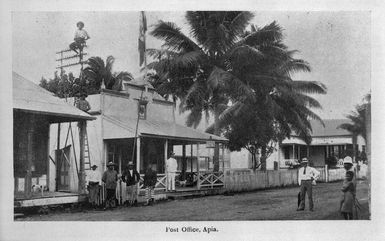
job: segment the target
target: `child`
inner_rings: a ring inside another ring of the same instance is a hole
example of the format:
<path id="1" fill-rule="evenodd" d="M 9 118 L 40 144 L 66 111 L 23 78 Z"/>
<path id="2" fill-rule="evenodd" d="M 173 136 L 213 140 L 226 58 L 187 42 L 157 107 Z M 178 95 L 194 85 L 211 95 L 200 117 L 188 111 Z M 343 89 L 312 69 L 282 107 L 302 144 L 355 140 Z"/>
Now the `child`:
<path id="1" fill-rule="evenodd" d="M 144 186 L 146 189 L 146 205 L 150 205 L 150 204 L 154 203 L 154 190 L 157 180 L 157 174 L 152 168 L 152 167 L 151 163 L 149 163 L 145 172 L 144 181 Z"/>
<path id="2" fill-rule="evenodd" d="M 353 218 L 353 211 L 355 199 L 355 190 L 353 182 L 354 173 L 351 171 L 347 171 L 346 174 L 344 182 L 342 187 L 343 197 L 341 200 L 340 206 L 340 210 L 342 214 L 346 220 L 352 220 Z"/>
<path id="3" fill-rule="evenodd" d="M 84 28 L 84 23 L 80 21 L 76 25 L 78 28 L 75 33 L 74 40 L 76 42 L 71 43 L 69 47 L 70 47 L 70 49 L 74 51 L 78 54 L 77 48 L 78 49 L 81 51 L 82 51 L 83 47 L 88 39 L 90 39 L 90 37 L 86 31 L 86 30 L 82 29 Z"/>

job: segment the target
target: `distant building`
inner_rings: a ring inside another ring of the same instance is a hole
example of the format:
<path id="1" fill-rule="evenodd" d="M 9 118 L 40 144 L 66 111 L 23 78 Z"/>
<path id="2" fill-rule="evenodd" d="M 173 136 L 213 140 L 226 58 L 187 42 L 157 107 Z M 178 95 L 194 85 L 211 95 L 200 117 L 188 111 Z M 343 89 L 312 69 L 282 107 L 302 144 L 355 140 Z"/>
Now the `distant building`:
<path id="1" fill-rule="evenodd" d="M 308 157 L 311 161 L 312 165 L 316 167 L 326 166 L 328 158 L 335 158 L 340 159 L 348 155 L 352 155 L 353 151 L 353 135 L 344 129 L 336 128 L 343 123 L 348 123 L 349 119 L 327 119 L 322 121 L 324 121 L 325 127 L 317 121 L 311 121 L 312 129 L 312 141 L 309 146 L 295 134 L 291 135 L 290 138 L 286 138 L 281 144 L 276 146 L 277 151 L 272 153 L 267 160 L 267 169 L 274 169 L 274 162 L 277 162 L 276 166 L 282 168 L 288 168 L 292 165 L 299 162 L 304 157 Z M 246 149 L 239 152 L 231 153 L 231 166 L 241 168 L 251 168 L 251 156 Z M 357 137 L 357 148 L 360 152 L 366 149 L 364 139 L 360 136 Z"/>

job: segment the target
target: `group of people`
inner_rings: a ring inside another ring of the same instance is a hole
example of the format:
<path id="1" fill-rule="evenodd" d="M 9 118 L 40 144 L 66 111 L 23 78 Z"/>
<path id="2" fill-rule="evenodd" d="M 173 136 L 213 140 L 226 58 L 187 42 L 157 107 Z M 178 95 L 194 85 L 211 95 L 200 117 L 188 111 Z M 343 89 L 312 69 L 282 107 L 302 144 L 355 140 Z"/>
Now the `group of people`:
<path id="1" fill-rule="evenodd" d="M 101 183 L 104 183 L 106 190 L 104 210 L 116 207 L 116 190 L 118 181 L 120 180 L 124 183 L 126 187 L 125 191 L 127 196 L 126 206 L 136 206 L 138 202 L 138 193 L 140 178 L 140 174 L 134 167 L 134 163 L 130 160 L 127 166 L 120 176 L 115 169 L 115 165 L 112 161 L 107 164 L 107 169 L 101 177 L 99 170 L 97 172 L 97 165 L 93 165 L 87 176 L 87 187 L 89 194 L 89 202 L 92 208 L 96 208 L 98 205 L 98 197 Z M 145 189 L 145 195 L 146 201 L 145 205 L 151 205 L 155 203 L 155 188 L 157 181 L 157 173 L 153 165 L 149 163 L 145 171 L 143 181 L 143 185 Z M 177 170 L 177 162 L 173 155 L 176 155 L 172 152 L 166 162 L 167 184 L 167 189 L 170 191 L 175 191 L 175 174 Z"/>
<path id="2" fill-rule="evenodd" d="M 341 189 L 342 195 L 340 202 L 340 207 L 339 209 L 341 213 L 346 220 L 350 220 L 353 219 L 353 214 L 355 205 L 356 197 L 356 171 L 353 165 L 353 162 L 351 157 L 348 156 L 344 158 L 343 164 L 346 171 L 345 178 Z M 320 177 L 320 172 L 313 167 L 309 166 L 309 162 L 307 158 L 303 158 L 301 162 L 302 167 L 298 170 L 298 183 L 300 186 L 300 191 L 298 195 L 298 206 L 297 211 L 301 211 L 305 210 L 305 196 L 307 193 L 309 204 L 309 210 L 314 212 L 314 207 L 312 191 L 313 187 L 316 183 L 316 180 Z"/>

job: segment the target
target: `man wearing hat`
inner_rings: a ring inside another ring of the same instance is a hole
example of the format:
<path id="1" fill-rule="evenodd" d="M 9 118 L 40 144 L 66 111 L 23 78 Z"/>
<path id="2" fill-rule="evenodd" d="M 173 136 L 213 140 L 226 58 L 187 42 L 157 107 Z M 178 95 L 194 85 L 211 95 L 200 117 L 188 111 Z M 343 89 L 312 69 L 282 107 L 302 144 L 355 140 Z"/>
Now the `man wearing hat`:
<path id="1" fill-rule="evenodd" d="M 350 156 L 346 156 L 343 161 L 343 165 L 345 170 L 346 170 L 346 172 L 350 171 L 353 172 L 354 176 L 353 174 L 353 179 L 352 181 L 354 185 L 355 188 L 356 186 L 356 177 L 357 171 L 353 164 L 353 161 L 351 157 Z"/>
<path id="2" fill-rule="evenodd" d="M 166 160 L 166 164 L 167 182 L 167 190 L 170 191 L 175 191 L 175 176 L 177 169 L 177 160 L 174 158 L 175 154 L 174 152 L 171 152 L 168 159 Z"/>
<path id="3" fill-rule="evenodd" d="M 128 202 L 131 206 L 136 204 L 137 202 L 137 195 L 138 185 L 137 185 L 140 180 L 140 175 L 136 169 L 134 169 L 134 164 L 131 160 L 127 165 L 127 169 L 123 171 L 122 175 L 122 179 L 126 184 L 126 190 L 127 194 Z"/>
<path id="4" fill-rule="evenodd" d="M 77 95 L 80 97 L 76 102 L 76 107 L 81 110 L 85 112 L 88 112 L 91 108 L 89 102 L 85 99 L 87 96 L 88 95 L 84 92 L 82 92 Z"/>
<path id="5" fill-rule="evenodd" d="M 115 207 L 116 185 L 117 187 L 118 174 L 114 169 L 115 164 L 113 162 L 109 162 L 107 165 L 107 169 L 104 173 L 102 179 L 102 180 L 105 184 L 106 188 L 106 193 L 105 208 L 103 209 L 111 208 Z"/>
<path id="6" fill-rule="evenodd" d="M 83 47 L 88 39 L 90 39 L 90 37 L 87 32 L 87 31 L 83 29 L 84 27 L 84 23 L 80 21 L 76 24 L 76 25 L 78 29 L 76 31 L 74 37 L 74 42 L 69 45 L 70 49 L 77 53 L 78 53 L 77 49 L 80 49 L 78 50 L 82 51 Z"/>
<path id="7" fill-rule="evenodd" d="M 298 182 L 300 186 L 300 204 L 297 210 L 298 211 L 303 211 L 305 208 L 305 197 L 306 193 L 307 193 L 309 201 L 309 209 L 310 211 L 314 211 L 314 207 L 312 195 L 312 181 L 318 179 L 318 178 L 320 174 L 315 168 L 308 166 L 308 160 L 305 156 L 305 158 L 303 158 L 301 163 L 302 167 L 299 169 L 298 176 Z"/>
<path id="8" fill-rule="evenodd" d="M 94 208 L 96 208 L 97 204 L 97 200 L 99 192 L 99 186 L 101 183 L 101 176 L 99 172 L 100 171 L 96 171 L 97 167 L 97 165 L 93 165 L 91 168 L 91 170 L 87 175 L 87 188 L 89 192 L 89 201 L 90 205 Z"/>

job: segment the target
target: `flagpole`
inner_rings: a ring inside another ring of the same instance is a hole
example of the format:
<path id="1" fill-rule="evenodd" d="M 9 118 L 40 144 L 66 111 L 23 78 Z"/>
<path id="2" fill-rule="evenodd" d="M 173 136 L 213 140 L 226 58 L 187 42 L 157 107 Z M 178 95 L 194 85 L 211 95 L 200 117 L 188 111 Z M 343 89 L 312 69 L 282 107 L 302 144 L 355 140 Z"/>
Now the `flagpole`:
<path id="1" fill-rule="evenodd" d="M 144 69 L 146 75 L 147 73 L 147 65 L 146 50 L 146 38 L 147 26 L 145 26 L 144 34 L 143 38 L 144 36 Z M 146 12 L 142 11 L 143 17 L 144 20 L 145 18 L 145 13 Z M 143 22 L 143 24 L 147 25 L 147 19 L 144 24 Z"/>

